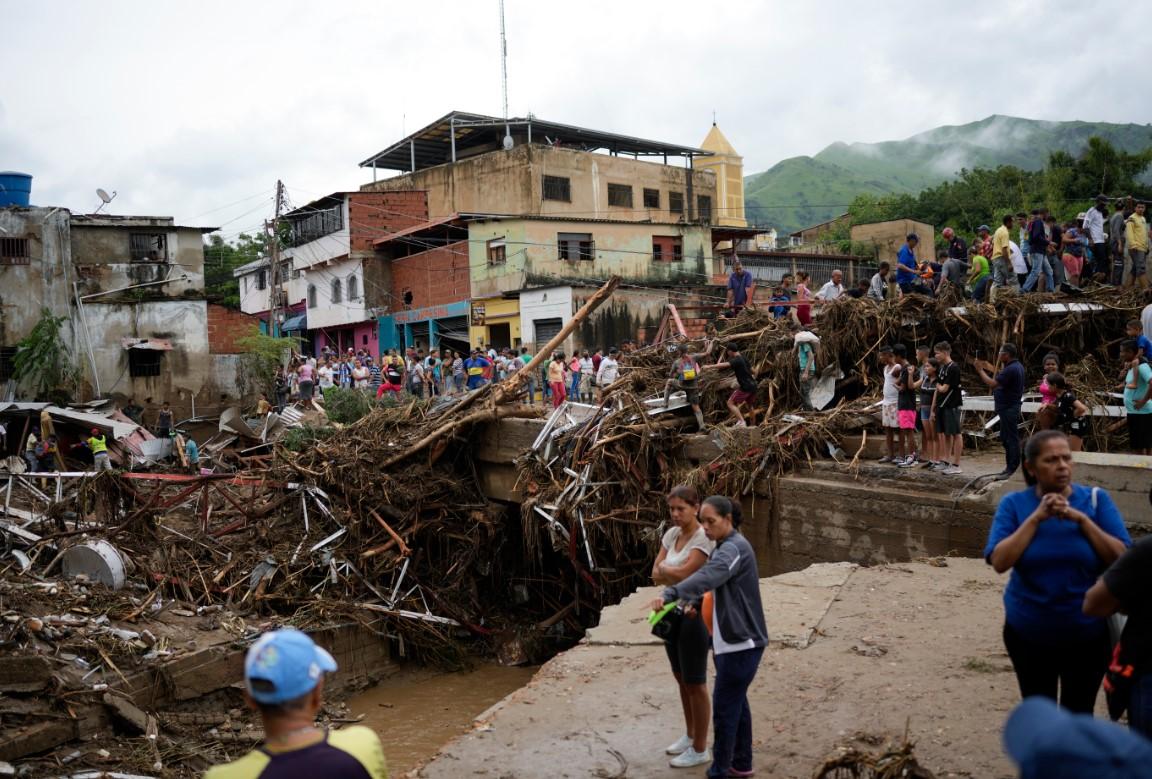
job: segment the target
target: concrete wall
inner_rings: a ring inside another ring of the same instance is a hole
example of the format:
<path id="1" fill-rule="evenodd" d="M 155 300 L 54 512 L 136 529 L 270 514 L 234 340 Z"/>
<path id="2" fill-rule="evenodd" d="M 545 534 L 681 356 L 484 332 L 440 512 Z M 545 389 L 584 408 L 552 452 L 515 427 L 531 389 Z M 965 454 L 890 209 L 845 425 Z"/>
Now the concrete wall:
<path id="1" fill-rule="evenodd" d="M 141 288 L 136 295 L 180 296 L 191 292 L 200 293 L 204 286 L 204 257 L 202 232 L 198 229 L 177 227 L 167 218 L 135 219 L 108 224 L 80 217 L 72 222 L 72 260 L 84 282 L 80 292 L 84 295 L 170 279 L 167 284 Z M 168 253 L 155 262 L 131 261 L 131 234 L 164 234 Z"/>
<path id="2" fill-rule="evenodd" d="M 899 250 L 906 240 L 906 236 L 911 233 L 917 234 L 920 240 L 916 252 L 918 260 L 933 260 L 935 255 L 934 230 L 933 226 L 908 219 L 904 219 L 853 226 L 850 231 L 850 237 L 853 242 L 870 243 L 876 247 L 878 261 L 887 261 L 894 264 Z"/>
<path id="3" fill-rule="evenodd" d="M 646 224 L 519 219 L 475 221 L 469 225 L 469 244 L 472 298 L 486 298 L 529 287 L 584 280 L 600 284 L 614 273 L 626 280 L 643 285 L 662 286 L 707 283 L 712 260 L 711 232 L 708 228 L 694 225 Z M 594 258 L 590 260 L 563 260 L 559 259 L 558 236 L 562 233 L 589 234 L 595 245 Z M 682 247 L 682 259 L 654 261 L 652 251 L 654 237 L 678 238 Z M 488 241 L 504 239 L 507 257 L 503 264 L 491 265 L 488 260 Z"/>
<path id="4" fill-rule="evenodd" d="M 316 306 L 309 305 L 307 312 L 308 328 L 312 330 L 328 327 L 341 327 L 365 321 L 371 318 L 364 292 L 364 274 L 361 259 L 342 259 L 323 265 L 317 265 L 302 273 L 301 280 L 308 286 L 314 285 L 316 289 Z M 348 300 L 349 282 L 354 276 L 358 293 L 356 299 Z M 339 282 L 341 298 L 339 302 L 333 302 L 333 284 Z"/>
<path id="5" fill-rule="evenodd" d="M 713 172 L 576 150 L 536 144 L 520 144 L 510 151 L 497 151 L 363 185 L 363 191 L 423 190 L 427 192 L 427 205 L 430 218 L 466 213 L 561 215 L 641 221 L 677 221 L 681 215 L 668 211 L 668 192 L 679 192 L 684 195 L 686 206 L 685 218 L 695 215 L 695 198 L 699 195 L 711 196 L 714 210 L 717 204 L 715 176 Z M 571 201 L 543 200 L 543 175 L 566 177 L 570 182 Z M 608 183 L 628 184 L 634 188 L 632 209 L 608 206 Z M 647 209 L 643 207 L 643 188 L 659 189 L 661 209 Z M 688 197 L 688 177 L 692 182 L 692 198 Z"/>
<path id="6" fill-rule="evenodd" d="M 557 287 L 539 288 L 523 291 L 519 297 L 520 307 L 521 335 L 523 344 L 534 351 L 545 346 L 544 342 L 538 342 L 535 330 L 535 321 L 559 318 L 564 325 L 570 321 L 574 312 L 573 303 L 573 289 L 567 286 Z M 564 351 L 571 355 L 574 339 L 570 338 L 565 342 Z"/>
<path id="7" fill-rule="evenodd" d="M 520 314 L 520 303 L 519 299 L 493 298 L 472 300 L 472 313 L 469 331 L 469 341 L 471 345 L 487 347 L 494 342 L 492 335 L 492 326 L 508 325 L 509 335 L 509 346 L 518 347 L 523 341 L 522 322 Z M 483 320 L 478 317 L 479 306 L 483 311 Z"/>
<path id="8" fill-rule="evenodd" d="M 0 212 L 0 233 L 6 237 L 28 238 L 30 259 L 26 265 L 0 265 L 0 347 L 13 347 L 33 329 L 40 319 L 42 309 L 46 307 L 57 315 L 67 315 L 72 297 L 72 283 L 76 277 L 70 263 L 71 243 L 68 210 L 55 208 L 2 208 Z M 75 343 L 69 321 L 65 326 L 66 341 Z"/>

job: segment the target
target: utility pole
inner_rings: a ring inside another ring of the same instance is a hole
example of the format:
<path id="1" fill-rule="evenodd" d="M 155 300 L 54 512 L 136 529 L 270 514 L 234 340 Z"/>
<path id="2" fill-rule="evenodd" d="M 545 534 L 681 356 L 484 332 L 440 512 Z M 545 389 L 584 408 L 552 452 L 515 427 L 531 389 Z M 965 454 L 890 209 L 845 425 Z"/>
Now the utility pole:
<path id="1" fill-rule="evenodd" d="M 282 181 L 278 180 L 276 184 L 274 219 L 270 221 L 266 220 L 265 225 L 270 268 L 269 267 L 270 311 L 269 334 L 275 337 L 280 337 L 280 316 L 282 312 L 281 261 L 278 234 L 278 228 L 284 202 L 284 190 Z"/>

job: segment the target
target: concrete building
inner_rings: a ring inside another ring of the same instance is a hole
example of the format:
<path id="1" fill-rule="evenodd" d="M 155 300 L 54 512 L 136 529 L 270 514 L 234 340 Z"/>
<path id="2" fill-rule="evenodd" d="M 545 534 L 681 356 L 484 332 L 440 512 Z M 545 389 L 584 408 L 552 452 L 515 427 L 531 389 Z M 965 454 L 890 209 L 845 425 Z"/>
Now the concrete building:
<path id="1" fill-rule="evenodd" d="M 179 415 L 205 412 L 245 393 L 239 372 L 234 339 L 212 339 L 226 321 L 230 334 L 244 327 L 234 314 L 209 303 L 204 294 L 203 234 L 216 229 L 179 225 L 170 217 L 98 215 L 75 215 L 61 207 L 9 206 L 0 209 L 0 232 L 4 237 L 0 271 L 0 382 L 12 378 L 12 363 L 19 341 L 30 333 L 46 311 L 66 319 L 64 334 L 82 376 L 81 398 L 110 397 L 121 402 L 135 397 L 140 403 L 169 401 Z M 10 386 L 13 396 L 27 396 L 32 388 Z"/>
<path id="2" fill-rule="evenodd" d="M 693 169 L 711 171 L 715 174 L 717 203 L 714 223 L 724 226 L 747 227 L 744 204 L 743 173 L 742 157 L 735 150 L 715 122 L 702 143 L 701 148 L 711 153 L 710 156 L 696 157 L 692 159 Z"/>
<path id="3" fill-rule="evenodd" d="M 934 226 L 909 219 L 900 219 L 882 222 L 856 225 L 850 228 L 850 239 L 855 243 L 871 244 L 874 248 L 877 261 L 887 261 L 895 264 L 899 249 L 906 241 L 906 235 L 914 233 L 919 237 L 919 245 L 917 249 L 917 260 L 933 260 L 935 251 Z"/>
<path id="4" fill-rule="evenodd" d="M 421 312 L 418 299 L 427 284 L 418 280 L 411 283 L 413 313 L 394 314 L 381 325 L 382 343 L 437 343 L 436 333 L 459 327 L 459 302 L 467 302 L 467 345 L 540 347 L 569 319 L 587 294 L 611 275 L 619 274 L 627 280 L 589 326 L 574 336 L 566 347 L 606 345 L 654 331 L 669 301 L 710 282 L 716 233 L 719 174 L 735 178 L 736 184 L 724 183 L 726 236 L 743 225 L 740 159 L 717 128 L 708 137 L 718 151 L 648 140 L 529 118 L 507 120 L 454 111 L 360 163 L 373 171 L 374 181 L 363 186 L 364 192 L 424 192 L 430 214 L 424 237 L 449 223 L 468 232 L 432 241 L 435 248 L 398 257 L 397 242 L 419 237 L 404 233 L 378 241 L 378 249 L 389 247 L 395 295 L 406 294 L 397 283 L 403 263 L 440 268 L 433 307 Z M 467 253 L 468 292 L 451 302 L 445 298 L 447 281 L 458 287 L 464 273 L 459 252 Z M 717 164 L 698 168 L 696 162 L 717 156 Z M 382 170 L 400 171 L 390 179 L 378 179 Z"/>
<path id="5" fill-rule="evenodd" d="M 417 191 L 378 193 L 356 191 L 335 192 L 292 211 L 282 217 L 288 237 L 281 259 L 281 279 L 272 279 L 268 257 L 237 268 L 233 274 L 240 280 L 241 310 L 267 322 L 274 294 L 280 294 L 284 314 L 279 331 L 303 338 L 305 351 L 316 354 L 327 345 L 338 350 L 365 349 L 377 357 L 380 347 L 378 319 L 388 312 L 403 309 L 403 297 L 394 295 L 390 263 L 377 261 L 376 241 L 383 236 L 427 222 L 425 193 Z"/>

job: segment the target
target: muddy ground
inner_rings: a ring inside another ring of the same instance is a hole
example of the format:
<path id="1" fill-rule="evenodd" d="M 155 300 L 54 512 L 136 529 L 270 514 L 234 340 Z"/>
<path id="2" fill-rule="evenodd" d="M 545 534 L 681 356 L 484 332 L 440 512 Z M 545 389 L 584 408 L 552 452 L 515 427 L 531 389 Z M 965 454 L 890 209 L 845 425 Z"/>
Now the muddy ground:
<path id="1" fill-rule="evenodd" d="M 799 649 L 772 644 L 751 691 L 755 741 L 755 765 L 758 776 L 805 779 L 843 744 L 870 749 L 876 743 L 900 738 L 908 727 L 921 763 L 941 777 L 1011 778 L 1015 774 L 1000 745 L 1000 727 L 1019 695 L 1000 639 L 1003 579 L 980 560 L 948 558 L 942 568 L 922 562 L 856 569 L 828 599 L 826 614 L 814 604 L 816 632 L 810 647 Z M 562 654 L 546 664 L 532 681 L 478 721 L 473 731 L 453 741 L 416 775 L 430 779 L 464 776 L 519 777 L 674 777 L 697 773 L 669 768 L 662 749 L 682 733 L 680 708 L 663 649 L 655 645 L 584 645 Z M 606 611 L 604 619 L 635 623 L 634 602 Z M 773 633 L 773 604 L 765 603 L 770 629 Z"/>

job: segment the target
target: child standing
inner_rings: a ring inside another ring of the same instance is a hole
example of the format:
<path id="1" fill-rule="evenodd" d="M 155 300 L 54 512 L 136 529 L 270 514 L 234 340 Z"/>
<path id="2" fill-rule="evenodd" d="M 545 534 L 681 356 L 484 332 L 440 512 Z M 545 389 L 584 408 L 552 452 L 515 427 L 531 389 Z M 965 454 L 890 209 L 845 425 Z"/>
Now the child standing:
<path id="1" fill-rule="evenodd" d="M 914 369 L 906 357 L 906 347 L 902 344 L 898 344 L 893 347 L 894 358 L 899 370 L 897 377 L 897 387 L 898 393 L 897 408 L 900 439 L 900 450 L 904 458 L 896 464 L 902 468 L 910 468 L 915 465 L 917 458 L 915 447 L 915 432 L 917 417 L 917 396 L 914 384 Z"/>
<path id="2" fill-rule="evenodd" d="M 921 463 L 922 467 L 930 467 L 939 462 L 939 450 L 932 410 L 936 388 L 938 367 L 938 362 L 933 358 L 928 358 L 922 363 L 919 376 L 915 385 L 919 398 L 919 415 L 922 428 Z"/>
<path id="3" fill-rule="evenodd" d="M 882 423 L 886 435 L 887 455 L 878 462 L 898 464 L 903 460 L 905 454 L 902 449 L 897 457 L 896 442 L 900 428 L 898 409 L 899 394 L 898 383 L 900 368 L 895 359 L 892 346 L 882 346 L 878 352 L 883 376 Z"/>
<path id="4" fill-rule="evenodd" d="M 1055 405 L 1056 410 L 1055 421 L 1055 427 L 1061 430 L 1068 436 L 1070 449 L 1075 452 L 1082 451 L 1083 442 L 1087 428 L 1087 416 L 1089 411 L 1086 405 L 1077 399 L 1076 395 L 1067 385 L 1066 378 L 1060 372 L 1051 372 L 1046 377 L 1046 383 L 1057 393 Z"/>
<path id="5" fill-rule="evenodd" d="M 1143 331 L 1142 323 L 1140 319 L 1134 319 L 1127 322 L 1125 330 L 1128 338 L 1135 339 L 1137 347 L 1137 358 L 1146 362 L 1152 362 L 1152 342 Z"/>

